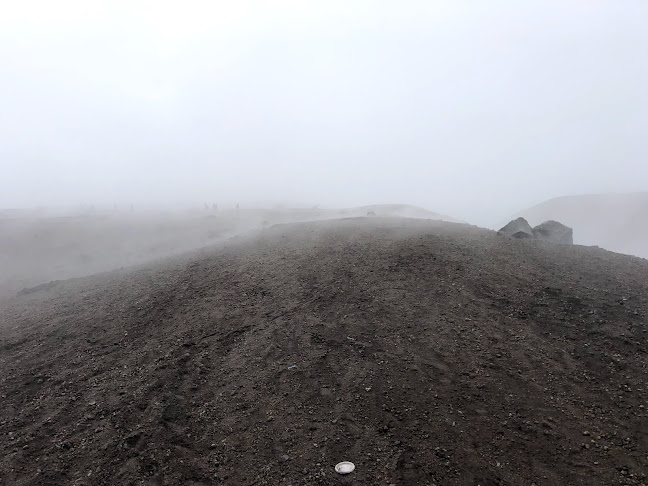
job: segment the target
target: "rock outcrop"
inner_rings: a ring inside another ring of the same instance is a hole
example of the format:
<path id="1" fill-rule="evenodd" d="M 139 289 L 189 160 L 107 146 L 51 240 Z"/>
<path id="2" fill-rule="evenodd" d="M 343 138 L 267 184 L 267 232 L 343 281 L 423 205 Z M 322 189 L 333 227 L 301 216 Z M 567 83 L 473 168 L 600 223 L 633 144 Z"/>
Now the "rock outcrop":
<path id="1" fill-rule="evenodd" d="M 498 231 L 498 235 L 506 236 L 523 239 L 535 239 L 562 244 L 573 244 L 573 232 L 572 228 L 566 226 L 556 221 L 550 220 L 544 222 L 536 227 L 532 228 L 525 218 L 519 217 L 509 223 Z"/>
<path id="2" fill-rule="evenodd" d="M 538 239 L 563 244 L 573 244 L 573 232 L 572 228 L 566 226 L 556 221 L 549 220 L 533 228 L 533 234 L 537 240 Z"/>
<path id="3" fill-rule="evenodd" d="M 498 231 L 498 235 L 510 236 L 511 237 L 525 239 L 529 238 L 531 239 L 535 237 L 533 230 L 528 222 L 524 218 L 520 217 L 510 222 L 505 226 Z"/>

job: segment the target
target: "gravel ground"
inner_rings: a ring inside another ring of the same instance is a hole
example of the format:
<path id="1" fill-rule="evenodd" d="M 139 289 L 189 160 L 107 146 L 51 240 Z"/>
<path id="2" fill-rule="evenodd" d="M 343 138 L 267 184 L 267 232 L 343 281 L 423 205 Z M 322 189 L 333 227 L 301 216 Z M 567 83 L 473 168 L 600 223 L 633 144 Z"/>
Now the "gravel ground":
<path id="1" fill-rule="evenodd" d="M 648 261 L 592 248 L 501 238 L 493 232 L 459 224 L 403 219 L 360 218 L 339 221 L 280 225 L 175 258 L 95 276 L 58 282 L 10 299 L 0 307 L 0 484 L 15 485 L 136 485 L 481 485 L 648 485 Z M 348 476 L 336 475 L 333 465 L 344 460 L 355 462 L 356 470 Z"/>

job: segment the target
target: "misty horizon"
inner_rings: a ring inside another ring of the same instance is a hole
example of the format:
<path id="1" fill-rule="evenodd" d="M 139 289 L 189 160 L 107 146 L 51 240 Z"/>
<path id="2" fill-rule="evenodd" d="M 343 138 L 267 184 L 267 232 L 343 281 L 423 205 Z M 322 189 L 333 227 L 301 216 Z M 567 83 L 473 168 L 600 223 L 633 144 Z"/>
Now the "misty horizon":
<path id="1" fill-rule="evenodd" d="M 500 0 L 468 7 L 454 2 L 303 2 L 187 2 L 171 6 L 151 3 L 24 2 L 6 7 L 0 20 L 0 86 L 3 100 L 0 112 L 0 208 L 81 205 L 257 204 L 263 202 L 296 206 L 349 207 L 383 203 L 412 204 L 478 225 L 491 225 L 549 198 L 577 194 L 648 191 L 647 149 L 648 99 L 643 94 L 648 83 L 647 32 L 648 3 L 637 0 L 620 3 L 608 1 L 543 2 L 539 5 Z"/>

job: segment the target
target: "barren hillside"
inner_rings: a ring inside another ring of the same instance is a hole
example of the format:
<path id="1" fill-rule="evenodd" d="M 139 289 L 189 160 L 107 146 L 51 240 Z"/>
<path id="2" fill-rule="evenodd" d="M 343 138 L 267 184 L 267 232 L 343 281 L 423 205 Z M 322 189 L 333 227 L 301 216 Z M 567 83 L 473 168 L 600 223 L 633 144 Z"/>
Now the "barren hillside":
<path id="1" fill-rule="evenodd" d="M 597 245 L 612 251 L 648 258 L 648 193 L 633 193 L 631 194 L 605 194 L 559 197 L 545 202 L 521 212 L 517 215 L 526 218 L 532 226 L 547 220 L 556 220 L 573 228 L 575 242 L 586 245 Z"/>
<path id="2" fill-rule="evenodd" d="M 421 220 L 361 218 L 340 221 L 279 225 L 204 250 L 144 266 L 59 283 L 4 303 L 0 315 L 0 484 L 293 485 L 365 484 L 370 485 L 646 485 L 648 468 L 648 262 L 601 249 L 504 238 L 470 226 Z M 354 462 L 357 470 L 347 477 L 336 475 L 333 466 L 342 459 Z"/>
<path id="3" fill-rule="evenodd" d="M 247 208 L 224 210 L 211 209 L 187 211 L 99 211 L 65 214 L 58 214 L 45 210 L 26 210 L 0 211 L 0 298 L 52 281 L 80 277 L 139 264 L 185 252 L 216 243 L 228 237 L 276 224 L 364 216 L 371 210 L 379 217 L 411 217 L 458 222 L 450 218 L 416 206 L 393 204 L 384 204 L 355 208 L 342 209 L 296 208 Z"/>

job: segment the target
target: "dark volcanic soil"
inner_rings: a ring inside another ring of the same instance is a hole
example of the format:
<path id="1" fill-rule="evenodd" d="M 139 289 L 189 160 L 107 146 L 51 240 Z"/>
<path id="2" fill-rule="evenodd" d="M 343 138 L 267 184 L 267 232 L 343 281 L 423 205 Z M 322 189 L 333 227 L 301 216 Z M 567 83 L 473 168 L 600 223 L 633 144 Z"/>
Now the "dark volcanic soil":
<path id="1" fill-rule="evenodd" d="M 581 485 L 648 484 L 648 261 L 598 249 L 501 238 L 492 232 L 467 226 L 421 221 L 372 218 L 272 227 L 253 239 L 244 239 L 160 264 L 49 285 L 4 304 L 0 325 L 0 483 L 10 485 L 40 484 L 253 485 Z M 333 466 L 344 459 L 356 463 L 356 471 L 347 477 L 336 475 Z"/>

